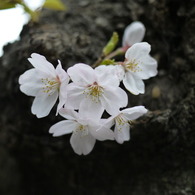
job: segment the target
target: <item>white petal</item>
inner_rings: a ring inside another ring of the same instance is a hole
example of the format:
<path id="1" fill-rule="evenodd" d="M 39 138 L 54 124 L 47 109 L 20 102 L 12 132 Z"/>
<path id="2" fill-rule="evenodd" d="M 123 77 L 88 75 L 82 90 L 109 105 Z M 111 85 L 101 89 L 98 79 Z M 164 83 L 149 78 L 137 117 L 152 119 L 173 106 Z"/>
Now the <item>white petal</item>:
<path id="1" fill-rule="evenodd" d="M 80 136 L 82 135 L 78 132 L 73 132 L 73 133 L 70 140 L 71 145 L 75 153 L 77 153 L 79 155 L 83 154 L 85 155 L 89 154 L 92 150 L 94 146 L 96 141 L 95 138 L 94 138 L 89 134 L 85 136 Z"/>
<path id="2" fill-rule="evenodd" d="M 114 76 L 115 74 L 120 82 L 124 77 L 125 72 L 124 68 L 120 65 L 111 65 L 107 66 L 103 65 L 98 66 L 95 70 L 99 75 L 100 73 L 99 83 L 104 86 L 109 85 L 113 86 L 112 81 L 111 79 L 111 81 L 109 80 L 108 79 L 107 71 L 105 71 L 105 68 L 108 69 L 109 73 L 109 75 L 110 73 L 112 78 L 113 74 Z M 117 80 L 117 82 L 115 81 L 116 82 L 114 86 L 118 86 L 119 84 Z M 105 83 L 105 78 L 106 80 L 106 81 L 108 80 L 108 82 Z"/>
<path id="3" fill-rule="evenodd" d="M 19 84 L 21 84 L 20 89 L 21 91 L 27 95 L 32 96 L 36 96 L 39 92 L 44 86 L 42 82 L 41 81 L 41 76 L 44 76 L 40 74 L 39 73 L 36 69 L 32 68 L 34 69 L 31 69 L 23 73 L 19 78 Z"/>
<path id="4" fill-rule="evenodd" d="M 118 113 L 119 108 L 127 106 L 128 101 L 128 97 L 125 91 L 119 87 L 115 88 L 112 88 L 110 87 L 106 89 L 105 88 L 102 100 L 102 104 L 106 111 L 111 115 Z"/>
<path id="5" fill-rule="evenodd" d="M 115 119 L 114 121 L 115 117 L 115 114 L 114 116 L 112 116 L 106 119 L 100 119 L 100 124 L 105 127 L 110 129 L 115 123 Z M 117 116 L 119 113 L 118 111 Z"/>
<path id="6" fill-rule="evenodd" d="M 122 113 L 124 115 L 127 120 L 134 120 L 138 118 L 144 114 L 147 113 L 148 110 L 143 106 L 136 106 L 134 107 L 125 109 L 119 112 Z"/>
<path id="7" fill-rule="evenodd" d="M 101 104 L 100 102 L 96 102 L 92 100 L 89 98 L 84 98 L 81 103 L 79 109 L 80 116 L 81 115 L 85 118 L 91 119 L 95 121 L 99 121 L 103 113 L 104 109 Z"/>
<path id="8" fill-rule="evenodd" d="M 98 66 L 95 70 L 95 72 L 97 76 L 96 75 L 98 82 L 98 84 L 103 87 L 109 86 L 112 85 L 110 86 L 115 86 L 115 87 L 119 86 L 119 81 L 115 67 L 116 66 L 108 65 L 110 66 L 100 65 L 102 66 Z"/>
<path id="9" fill-rule="evenodd" d="M 47 116 L 51 110 L 57 100 L 58 96 L 58 92 L 57 91 L 55 92 L 51 95 L 50 96 L 47 94 L 40 95 L 35 97 L 35 98 L 32 105 L 31 109 L 32 113 L 36 115 L 39 119 L 40 118 Z"/>
<path id="10" fill-rule="evenodd" d="M 139 66 L 141 70 L 142 71 L 140 71 L 133 73 L 137 76 L 142 79 L 147 79 L 149 78 L 157 75 L 157 61 L 149 55 L 147 55 L 147 56 L 140 59 L 141 62 L 142 60 L 142 62 Z"/>
<path id="11" fill-rule="evenodd" d="M 79 109 L 80 104 L 81 102 L 85 97 L 84 92 L 85 88 L 77 85 L 73 83 L 70 83 L 67 87 L 67 91 L 68 95 L 67 98 L 66 107 L 72 109 Z"/>
<path id="12" fill-rule="evenodd" d="M 62 121 L 61 121 L 52 126 L 49 130 L 49 133 L 52 133 L 54 137 L 55 137 L 71 133 L 76 129 L 77 129 L 78 125 L 79 124 L 75 121 L 69 120 L 64 120 Z"/>
<path id="13" fill-rule="evenodd" d="M 61 83 L 60 85 L 59 96 L 59 101 L 57 109 L 57 113 L 55 114 L 58 114 L 60 108 L 61 109 L 63 107 L 67 100 L 67 83 L 63 82 L 65 83 Z"/>
<path id="14" fill-rule="evenodd" d="M 91 66 L 85 64 L 79 63 L 80 64 L 76 64 L 68 69 L 67 72 L 70 77 L 74 83 L 80 86 L 86 86 L 90 84 L 92 84 L 96 81 L 94 69 L 90 67 Z"/>
<path id="15" fill-rule="evenodd" d="M 31 53 L 31 58 L 28 58 L 29 62 L 37 69 L 43 72 L 53 76 L 54 78 L 55 76 L 55 70 L 53 66 L 50 62 L 47 61 L 45 57 L 39 54 L 35 53 L 33 53 L 32 55 Z"/>
<path id="16" fill-rule="evenodd" d="M 62 107 L 59 111 L 59 114 L 65 118 L 71 120 L 77 120 L 78 118 L 78 113 L 75 111 L 71 109 L 63 108 Z"/>
<path id="17" fill-rule="evenodd" d="M 118 77 L 119 81 L 122 81 L 124 78 L 125 74 L 125 70 L 123 66 L 121 65 L 115 65 L 115 69 L 117 77 Z"/>
<path id="18" fill-rule="evenodd" d="M 59 77 L 60 82 L 67 85 L 70 79 L 68 75 L 62 67 L 61 63 L 58 59 L 58 64 L 56 68 L 56 72 L 58 77 Z"/>
<path id="19" fill-rule="evenodd" d="M 97 74 L 104 74 L 106 72 L 107 73 L 111 72 L 111 74 L 114 70 L 115 65 L 114 67 L 114 65 L 99 65 L 99 66 L 95 68 L 96 75 Z"/>
<path id="20" fill-rule="evenodd" d="M 94 128 L 95 127 L 90 127 L 90 132 L 93 136 L 94 137 L 98 140 L 102 141 L 107 140 L 114 140 L 114 134 L 112 130 L 111 129 L 104 126 L 102 126 L 98 129 Z"/>
<path id="21" fill-rule="evenodd" d="M 132 94 L 137 95 L 140 93 L 143 94 L 145 91 L 145 87 L 144 83 L 140 78 L 135 76 L 136 75 L 131 74 L 131 72 L 126 72 L 125 77 L 123 81 L 123 83 L 126 89 L 130 91 Z"/>
<path id="22" fill-rule="evenodd" d="M 149 45 L 147 42 L 140 42 L 142 43 L 137 43 L 135 44 L 127 50 L 125 54 L 125 58 L 130 61 L 135 60 L 137 64 L 143 63 L 140 59 L 144 58 L 143 57 L 148 55 L 151 49 L 150 43 Z"/>
<path id="23" fill-rule="evenodd" d="M 125 125 L 120 125 L 116 123 L 114 131 L 114 135 L 117 142 L 121 144 L 125 141 L 131 140 L 130 139 L 130 131 L 129 133 L 130 129 L 130 125 L 127 123 L 123 124 Z"/>
<path id="24" fill-rule="evenodd" d="M 24 84 L 20 86 L 20 90 L 25 94 L 29 96 L 36 96 L 39 92 L 41 89 L 41 87 L 36 85 L 33 83 L 26 83 L 28 84 Z"/>
<path id="25" fill-rule="evenodd" d="M 23 84 L 28 82 L 32 82 L 32 78 L 34 81 L 34 77 L 37 81 L 39 79 L 39 75 L 37 70 L 34 68 L 31 69 L 26 71 L 19 77 L 19 84 Z"/>
<path id="26" fill-rule="evenodd" d="M 135 22 L 134 22 L 127 26 L 124 32 L 124 34 L 122 42 L 122 46 L 132 46 L 134 44 L 142 41 L 145 34 L 145 30 L 146 30 L 144 25 L 143 24 L 143 23 L 137 21 Z"/>

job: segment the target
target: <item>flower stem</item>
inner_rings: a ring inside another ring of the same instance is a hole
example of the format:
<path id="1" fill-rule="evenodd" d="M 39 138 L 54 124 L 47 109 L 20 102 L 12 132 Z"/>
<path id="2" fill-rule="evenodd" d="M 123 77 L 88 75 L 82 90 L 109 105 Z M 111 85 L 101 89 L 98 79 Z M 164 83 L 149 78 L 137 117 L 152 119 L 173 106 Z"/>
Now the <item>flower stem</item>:
<path id="1" fill-rule="evenodd" d="M 121 55 L 125 53 L 125 50 L 123 48 L 119 48 L 117 49 L 109 54 L 110 55 L 104 56 L 106 55 L 102 54 L 101 55 L 97 60 L 92 66 L 94 68 L 100 65 L 101 65 L 101 63 L 102 61 L 110 59 L 116 56 Z"/>
<path id="2" fill-rule="evenodd" d="M 23 2 L 21 2 L 20 5 L 22 5 L 26 13 L 27 12 L 31 17 L 32 21 L 36 22 L 37 20 L 38 22 L 38 13 L 37 12 L 32 10 Z"/>
<path id="3" fill-rule="evenodd" d="M 100 65 L 103 60 L 105 59 L 105 55 L 102 53 L 100 57 L 96 60 L 92 66 L 94 68 Z"/>

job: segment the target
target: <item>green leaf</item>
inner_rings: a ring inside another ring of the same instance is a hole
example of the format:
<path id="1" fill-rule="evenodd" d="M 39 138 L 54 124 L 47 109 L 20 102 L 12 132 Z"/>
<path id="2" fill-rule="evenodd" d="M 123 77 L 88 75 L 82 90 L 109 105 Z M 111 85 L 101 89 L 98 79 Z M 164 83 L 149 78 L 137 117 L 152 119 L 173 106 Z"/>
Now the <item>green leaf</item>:
<path id="1" fill-rule="evenodd" d="M 115 60 L 113 59 L 106 59 L 104 60 L 99 64 L 104 65 L 114 65 L 115 64 Z"/>
<path id="2" fill-rule="evenodd" d="M 113 32 L 113 34 L 111 38 L 107 44 L 103 49 L 103 54 L 106 56 L 112 52 L 115 48 L 118 42 L 119 38 L 118 37 L 118 33 L 117 32 Z"/>
<path id="3" fill-rule="evenodd" d="M 4 1 L 6 2 L 0 2 L 0 10 L 13 8 L 17 5 L 16 4 L 15 2 Z"/>
<path id="4" fill-rule="evenodd" d="M 16 4 L 22 3 L 21 2 L 21 0 L 0 0 L 0 10 L 5 9 L 15 8 Z"/>
<path id="5" fill-rule="evenodd" d="M 43 6 L 43 7 L 55 10 L 66 10 L 66 6 L 60 1 L 62 0 L 46 0 Z"/>

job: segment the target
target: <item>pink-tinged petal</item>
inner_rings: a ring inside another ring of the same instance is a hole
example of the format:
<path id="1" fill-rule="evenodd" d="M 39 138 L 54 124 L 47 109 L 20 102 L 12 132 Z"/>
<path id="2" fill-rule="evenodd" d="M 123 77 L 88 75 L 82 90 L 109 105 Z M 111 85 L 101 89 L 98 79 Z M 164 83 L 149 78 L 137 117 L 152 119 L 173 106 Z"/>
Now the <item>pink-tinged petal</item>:
<path id="1" fill-rule="evenodd" d="M 127 61 L 134 61 L 134 59 L 137 64 L 138 62 L 138 65 L 144 62 L 141 61 L 143 60 L 139 60 L 143 58 L 143 56 L 147 56 L 149 53 L 151 49 L 150 43 L 149 45 L 147 42 L 140 42 L 142 43 L 137 43 L 135 44 L 127 50 L 125 54 L 125 59 L 126 57 Z"/>
<path id="2" fill-rule="evenodd" d="M 114 140 L 114 134 L 112 130 L 111 129 L 104 126 L 101 126 L 101 127 L 97 129 L 98 128 L 90 127 L 89 125 L 90 132 L 94 138 L 95 138 L 100 141 L 109 140 Z"/>
<path id="3" fill-rule="evenodd" d="M 126 72 L 125 77 L 123 81 L 123 83 L 126 89 L 130 91 L 132 94 L 137 95 L 140 93 L 143 94 L 145 91 L 145 86 L 143 82 L 140 78 L 135 76 L 136 75 L 131 74 L 131 72 Z"/>
<path id="4" fill-rule="evenodd" d="M 78 128 L 78 123 L 76 121 L 68 120 L 65 120 L 61 121 L 52 126 L 49 130 L 49 133 L 52 133 L 54 137 L 60 136 L 71 133 L 76 129 Z"/>
<path id="5" fill-rule="evenodd" d="M 31 109 L 32 113 L 36 115 L 39 119 L 40 118 L 47 116 L 51 110 L 57 100 L 58 96 L 58 92 L 57 91 L 55 92 L 51 95 L 46 94 L 42 94 L 38 96 L 36 96 L 33 102 Z"/>
<path id="6" fill-rule="evenodd" d="M 81 155 L 83 154 L 86 155 L 90 153 L 92 151 L 96 141 L 95 138 L 93 138 L 90 134 L 83 136 L 82 136 L 80 132 L 76 131 L 78 132 L 73 132 L 73 133 L 70 140 L 71 145 L 73 149 L 76 154 Z"/>
<path id="7" fill-rule="evenodd" d="M 123 47 L 126 46 L 130 47 L 131 46 L 134 44 L 142 41 L 145 34 L 145 30 L 146 30 L 144 25 L 143 24 L 143 23 L 137 21 L 135 22 L 134 22 L 127 26 L 124 32 L 123 40 L 122 41 L 122 45 Z"/>
<path id="8" fill-rule="evenodd" d="M 98 66 L 95 70 L 96 75 L 98 84 L 103 87 L 110 86 L 110 85 L 114 87 L 114 86 L 117 87 L 119 86 L 119 81 L 115 67 L 116 66 L 108 65 L 110 66 L 100 65 L 102 66 Z"/>
<path id="9" fill-rule="evenodd" d="M 119 109 L 119 108 L 127 106 L 128 101 L 128 97 L 125 91 L 119 87 L 115 88 L 112 88 L 110 87 L 106 89 L 105 88 L 103 96 L 101 101 L 103 106 L 107 112 L 111 115 L 118 113 Z"/>
<path id="10" fill-rule="evenodd" d="M 55 74 L 55 70 L 53 65 L 49 62 L 47 61 L 45 57 L 39 54 L 35 53 L 33 53 L 32 55 L 31 53 L 31 58 L 28 58 L 29 62 L 37 69 L 45 73 L 53 76 L 53 77 L 57 76 Z"/>
<path id="11" fill-rule="evenodd" d="M 115 128 L 114 131 L 114 135 L 117 142 L 121 144 L 125 141 L 129 141 L 130 139 L 130 125 L 127 123 L 126 123 L 122 125 L 120 125 L 116 122 Z"/>
<path id="12" fill-rule="evenodd" d="M 80 64 L 76 64 L 68 69 L 67 72 L 71 79 L 74 83 L 80 86 L 87 86 L 94 83 L 96 81 L 94 69 L 90 67 L 91 66 L 85 64 L 79 63 Z"/>
<path id="13" fill-rule="evenodd" d="M 65 118 L 71 120 L 77 120 L 78 118 L 78 113 L 75 111 L 71 109 L 63 108 L 62 107 L 59 111 L 59 114 Z"/>
<path id="14" fill-rule="evenodd" d="M 83 98 L 85 97 L 84 92 L 85 88 L 77 85 L 73 83 L 70 83 L 67 87 L 67 91 L 68 97 L 67 95 L 66 107 L 72 109 L 79 109 L 80 104 Z"/>
<path id="15" fill-rule="evenodd" d="M 142 62 L 139 66 L 141 70 L 142 71 L 135 72 L 134 74 L 140 78 L 143 79 L 148 79 L 148 78 L 156 76 L 158 72 L 157 69 L 157 61 L 149 55 L 147 55 L 140 59 Z"/>
<path id="16" fill-rule="evenodd" d="M 122 113 L 124 115 L 127 120 L 134 120 L 147 113 L 148 110 L 143 106 L 136 106 L 134 107 L 125 109 L 119 112 Z"/>
<path id="17" fill-rule="evenodd" d="M 91 119 L 95 121 L 99 121 L 103 113 L 104 109 L 101 104 L 101 102 L 96 102 L 88 98 L 85 98 L 81 101 L 79 109 L 79 114 L 83 116 L 83 118 L 87 119 Z"/>

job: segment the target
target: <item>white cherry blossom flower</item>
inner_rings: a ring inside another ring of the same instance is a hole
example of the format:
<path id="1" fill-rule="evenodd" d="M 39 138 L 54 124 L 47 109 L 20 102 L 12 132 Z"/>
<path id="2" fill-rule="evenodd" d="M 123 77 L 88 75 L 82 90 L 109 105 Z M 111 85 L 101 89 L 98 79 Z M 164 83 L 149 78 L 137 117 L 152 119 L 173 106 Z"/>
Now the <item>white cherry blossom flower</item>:
<path id="1" fill-rule="evenodd" d="M 115 113 L 118 109 L 127 105 L 128 98 L 126 92 L 119 87 L 119 81 L 116 75 L 114 74 L 108 69 L 103 66 L 99 66 L 98 68 L 94 69 L 88 65 L 79 63 L 75 65 L 67 70 L 67 74 L 68 73 L 73 82 L 69 84 L 68 89 L 68 97 L 67 101 L 66 106 L 73 109 L 78 109 L 82 112 L 83 110 L 87 110 L 91 114 L 92 118 L 100 118 L 104 110 L 104 109 L 110 114 Z"/>
<path id="2" fill-rule="evenodd" d="M 149 55 L 150 49 L 151 51 L 151 47 L 148 43 L 144 42 L 140 42 L 142 43 L 136 43 L 126 51 L 125 56 L 126 60 L 122 63 L 119 64 L 121 65 L 116 65 L 116 71 L 119 76 L 120 73 L 120 79 L 118 75 L 119 80 L 123 80 L 123 83 L 126 89 L 130 91 L 132 94 L 137 95 L 141 93 L 142 95 L 145 91 L 145 86 L 143 80 L 148 79 L 151 77 L 156 76 L 157 72 L 157 61 Z"/>
<path id="3" fill-rule="evenodd" d="M 142 25 L 144 24 L 138 21 L 134 21 L 136 22 L 132 22 L 130 25 L 129 24 L 126 28 L 124 32 L 122 43 L 122 46 L 126 48 L 128 48 L 132 46 L 133 44 L 141 42 L 143 40 L 145 33 L 146 30 L 144 25 Z"/>
<path id="4" fill-rule="evenodd" d="M 134 107 L 125 109 L 121 111 L 120 111 L 106 120 L 105 120 L 103 125 L 107 127 L 111 127 L 114 125 L 115 125 L 114 132 L 115 139 L 118 143 L 122 144 L 125 140 L 126 141 L 130 140 L 130 127 L 131 121 L 136 119 L 138 118 L 147 112 L 147 108 L 146 110 L 144 106 L 136 106 Z"/>
<path id="5" fill-rule="evenodd" d="M 55 70 L 54 66 L 49 62 L 48 62 L 44 56 L 34 53 L 33 53 L 29 59 L 30 63 L 35 67 L 29 70 L 28 70 L 19 77 L 20 90 L 27 95 L 32 96 L 36 97 L 35 98 L 33 102 L 31 110 L 33 114 L 34 114 L 39 118 L 47 116 L 56 102 L 59 96 L 59 102 L 58 106 L 57 111 L 64 105 L 67 97 L 67 89 L 66 89 L 69 81 L 69 77 L 68 75 L 62 68 L 60 61 L 57 62 L 59 63 L 56 68 Z"/>
<path id="6" fill-rule="evenodd" d="M 75 153 L 79 154 L 79 155 L 83 154 L 86 155 L 90 153 L 95 145 L 96 139 L 101 141 L 108 140 L 114 140 L 114 133 L 108 128 L 103 126 L 102 125 L 100 129 L 100 123 L 99 125 L 100 120 L 93 120 L 90 115 L 87 111 L 81 112 L 79 110 L 78 114 L 76 111 L 62 108 L 59 112 L 61 116 L 62 116 L 67 119 L 57 123 L 50 128 L 49 133 L 52 133 L 54 137 L 61 136 L 67 134 L 72 133 L 70 141 L 72 147 Z"/>

